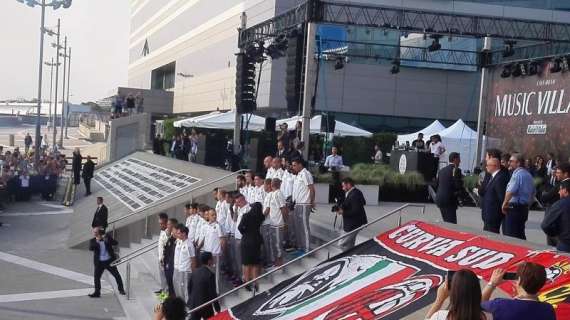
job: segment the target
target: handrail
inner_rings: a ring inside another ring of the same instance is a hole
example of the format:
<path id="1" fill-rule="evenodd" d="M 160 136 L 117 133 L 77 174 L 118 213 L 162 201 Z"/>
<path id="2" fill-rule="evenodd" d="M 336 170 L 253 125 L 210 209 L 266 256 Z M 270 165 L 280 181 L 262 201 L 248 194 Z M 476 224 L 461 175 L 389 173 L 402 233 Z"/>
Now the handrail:
<path id="1" fill-rule="evenodd" d="M 124 256 L 117 259 L 111 263 L 111 266 L 117 266 L 130 261 L 135 258 L 139 256 L 155 249 L 158 247 L 158 240 L 156 241 L 151 243 L 133 251 Z"/>
<path id="2" fill-rule="evenodd" d="M 342 239 L 360 231 L 376 223 L 397 213 L 400 213 L 398 221 L 398 225 L 401 225 L 401 212 L 404 209 L 410 207 L 418 207 L 422 208 L 421 213 L 425 215 L 425 205 L 415 204 L 410 204 L 408 203 L 381 216 L 349 232 L 343 234 L 334 239 L 329 241 L 322 245 L 282 265 L 239 286 L 197 307 L 196 307 L 189 311 L 190 314 L 221 300 L 222 299 L 262 279 L 267 277 L 272 274 L 277 272 L 294 263 L 301 260 L 310 255 L 325 248 L 326 248 Z M 255 288 L 253 293 L 255 296 Z"/>
<path id="3" fill-rule="evenodd" d="M 188 196 L 186 192 L 173 197 L 168 197 L 160 200 L 156 203 L 149 207 L 142 208 L 135 211 L 129 214 L 119 218 L 117 218 L 107 223 L 110 225 L 113 224 L 113 232 L 115 228 L 114 224 L 118 222 L 133 216 L 137 214 L 142 211 L 147 210 L 150 208 L 155 207 L 168 201 L 170 201 L 184 196 Z M 201 189 L 207 186 L 211 186 L 213 184 L 228 178 L 236 174 L 247 171 L 247 169 L 241 169 L 231 173 L 215 180 L 214 180 L 190 190 L 189 192 L 193 192 L 197 190 Z"/>

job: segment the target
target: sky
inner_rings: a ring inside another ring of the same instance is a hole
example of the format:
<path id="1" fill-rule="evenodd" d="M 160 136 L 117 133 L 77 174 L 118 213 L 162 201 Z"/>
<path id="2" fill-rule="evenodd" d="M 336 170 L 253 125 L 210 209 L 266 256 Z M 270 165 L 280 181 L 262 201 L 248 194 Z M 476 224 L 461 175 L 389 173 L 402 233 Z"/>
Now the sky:
<path id="1" fill-rule="evenodd" d="M 74 0 L 72 6 L 68 9 L 61 8 L 55 11 L 48 7 L 46 11 L 46 27 L 55 29 L 57 19 L 61 17 L 61 35 L 68 35 L 68 43 L 72 48 L 70 103 L 78 103 L 97 100 L 109 96 L 113 88 L 127 85 L 129 27 L 130 21 L 130 0 Z M 0 0 L 0 100 L 24 98 L 29 99 L 37 97 L 39 58 L 40 26 L 41 10 L 38 6 L 31 8 L 15 0 Z M 57 39 L 46 34 L 44 49 L 44 61 L 55 60 L 55 50 L 49 45 Z M 43 99 L 49 99 L 50 69 L 47 65 L 43 67 Z M 62 78 L 63 64 L 60 68 L 60 93 Z"/>

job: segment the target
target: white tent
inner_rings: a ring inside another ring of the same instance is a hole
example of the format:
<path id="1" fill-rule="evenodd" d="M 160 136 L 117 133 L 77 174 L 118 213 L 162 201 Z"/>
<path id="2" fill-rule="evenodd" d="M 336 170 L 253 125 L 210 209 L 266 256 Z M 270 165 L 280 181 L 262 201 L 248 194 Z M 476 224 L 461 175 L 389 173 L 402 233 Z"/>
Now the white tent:
<path id="1" fill-rule="evenodd" d="M 438 120 L 435 120 L 435 121 L 425 128 L 424 129 L 417 132 L 408 134 L 400 135 L 397 136 L 397 140 L 399 144 L 404 144 L 408 141 L 412 144 L 412 141 L 416 140 L 419 133 L 423 133 L 424 135 L 424 141 L 428 142 L 427 139 L 432 135 L 437 134 L 446 129 Z"/>
<path id="2" fill-rule="evenodd" d="M 337 120 L 335 120 L 335 128 L 334 135 L 341 136 L 359 136 L 368 137 L 372 136 L 372 133 L 362 129 L 358 128 Z M 310 134 L 320 134 L 321 123 L 322 115 L 316 115 L 311 119 L 310 124 Z M 277 126 L 283 123 L 287 123 L 289 129 L 295 128 L 297 122 L 302 120 L 302 116 L 295 116 L 295 117 L 284 119 L 276 120 Z"/>
<path id="3" fill-rule="evenodd" d="M 218 111 L 215 111 L 210 113 L 198 116 L 185 119 L 176 121 L 174 123 L 174 127 L 192 127 L 196 126 L 197 121 L 199 121 L 203 119 L 206 119 L 222 113 Z"/>
<path id="4" fill-rule="evenodd" d="M 230 130 L 234 128 L 235 118 L 235 112 L 234 110 L 223 113 L 219 112 L 193 118 L 182 120 L 178 125 L 193 127 L 215 129 L 228 129 Z M 265 127 L 265 118 L 250 114 L 242 115 L 244 124 L 249 120 L 248 125 L 248 130 L 255 131 L 262 131 Z"/>
<path id="5" fill-rule="evenodd" d="M 450 127 L 438 133 L 442 137 L 442 142 L 446 149 L 446 152 L 441 160 L 447 162 L 447 158 L 451 152 L 458 152 L 461 156 L 461 164 L 460 166 L 463 171 L 467 170 L 472 171 L 476 164 L 476 158 L 477 132 L 473 130 L 460 119 L 459 119 Z"/>

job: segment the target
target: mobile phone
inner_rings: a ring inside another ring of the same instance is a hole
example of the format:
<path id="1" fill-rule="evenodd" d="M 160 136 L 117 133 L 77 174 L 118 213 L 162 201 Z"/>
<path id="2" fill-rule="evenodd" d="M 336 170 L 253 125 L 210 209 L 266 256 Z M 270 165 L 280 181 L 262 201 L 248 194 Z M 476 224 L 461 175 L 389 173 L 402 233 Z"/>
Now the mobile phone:
<path id="1" fill-rule="evenodd" d="M 503 280 L 516 280 L 517 278 L 517 274 L 513 272 L 508 272 L 503 275 Z"/>
<path id="2" fill-rule="evenodd" d="M 449 289 L 451 286 L 453 275 L 454 275 L 456 271 L 452 270 L 448 270 L 447 273 L 447 285 Z"/>

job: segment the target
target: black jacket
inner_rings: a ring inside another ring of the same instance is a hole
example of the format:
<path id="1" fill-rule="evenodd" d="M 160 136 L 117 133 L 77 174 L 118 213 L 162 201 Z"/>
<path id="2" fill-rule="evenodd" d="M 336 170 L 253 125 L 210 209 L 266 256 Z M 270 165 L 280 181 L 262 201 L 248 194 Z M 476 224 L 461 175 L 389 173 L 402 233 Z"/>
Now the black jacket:
<path id="1" fill-rule="evenodd" d="M 109 260 L 110 262 L 115 261 L 117 257 L 114 251 L 113 246 L 119 245 L 117 244 L 119 243 L 108 234 L 103 237 L 103 240 L 105 244 L 106 249 L 111 259 Z M 89 250 L 94 252 L 94 263 L 97 264 L 100 262 L 100 247 L 97 240 L 95 238 L 91 238 L 89 246 Z"/>
<path id="2" fill-rule="evenodd" d="M 82 177 L 85 179 L 89 179 L 93 178 L 94 170 L 95 165 L 93 161 L 89 160 L 85 162 L 83 166 Z"/>
<path id="3" fill-rule="evenodd" d="M 546 191 L 541 194 L 540 200 L 543 205 L 547 207 L 551 206 L 552 205 L 560 199 L 559 194 L 560 186 L 561 182 L 559 181 L 555 181 L 555 184 Z"/>
<path id="4" fill-rule="evenodd" d="M 507 170 L 500 170 L 493 179 L 484 179 L 488 181 L 479 189 L 479 194 L 482 198 L 481 204 L 483 221 L 490 223 L 499 223 L 503 220 L 502 206 L 505 196 L 507 185 L 509 181 Z M 490 173 L 488 177 L 491 177 Z"/>
<path id="5" fill-rule="evenodd" d="M 353 188 L 347 195 L 343 202 L 341 203 L 340 207 L 343 211 L 342 215 L 343 221 L 343 229 L 345 232 L 349 232 L 367 223 L 367 218 L 366 213 L 364 207 L 367 204 L 362 193 L 359 189 Z"/>
<path id="6" fill-rule="evenodd" d="M 164 152 L 163 139 L 156 137 L 153 141 L 153 153 L 155 154 L 162 155 L 166 154 Z"/>
<path id="7" fill-rule="evenodd" d="M 99 227 L 103 227 L 101 228 L 106 229 L 108 225 L 107 221 L 108 217 L 108 212 L 107 207 L 103 204 L 99 210 L 99 207 L 97 208 L 93 218 L 92 224 L 92 228 Z"/>
<path id="8" fill-rule="evenodd" d="M 452 163 L 439 171 L 438 175 L 437 186 L 436 203 L 438 207 L 457 207 L 458 203 L 458 197 L 463 189 L 462 173 L 460 169 L 455 167 Z"/>
<path id="9" fill-rule="evenodd" d="M 164 248 L 163 253 L 163 257 L 161 257 L 163 261 L 163 265 L 165 269 L 169 270 L 173 270 L 174 268 L 174 258 L 176 243 L 176 239 L 172 235 L 167 241 Z"/>
<path id="10" fill-rule="evenodd" d="M 190 289 L 190 295 L 189 300 L 190 308 L 195 308 L 217 297 L 215 275 L 207 266 L 201 266 L 192 272 L 188 286 Z M 217 312 L 220 312 L 220 306 L 218 302 L 214 302 L 213 306 Z M 211 305 L 200 310 L 202 312 L 207 308 L 211 308 Z"/>
<path id="11" fill-rule="evenodd" d="M 544 219 L 541 225 L 542 230 L 549 236 L 554 237 L 558 237 L 559 241 L 567 245 L 570 245 L 570 196 L 560 200 L 555 203 L 546 211 Z"/>
<path id="12" fill-rule="evenodd" d="M 79 154 L 73 153 L 72 164 L 72 168 L 73 172 L 75 172 L 79 173 L 81 170 L 82 158 L 81 154 Z"/>

